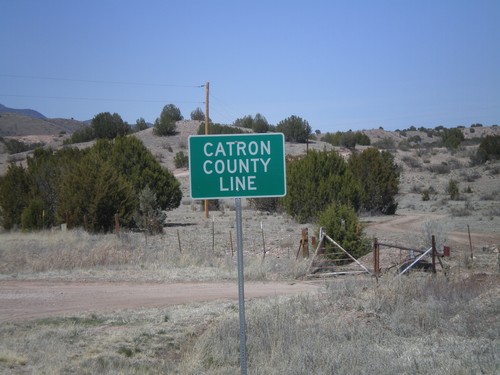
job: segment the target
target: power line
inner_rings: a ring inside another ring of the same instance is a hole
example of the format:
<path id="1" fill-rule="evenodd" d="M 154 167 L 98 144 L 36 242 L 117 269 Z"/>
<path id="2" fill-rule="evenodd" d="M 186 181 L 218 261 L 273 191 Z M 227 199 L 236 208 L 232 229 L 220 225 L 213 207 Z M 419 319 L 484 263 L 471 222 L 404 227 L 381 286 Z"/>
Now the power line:
<path id="1" fill-rule="evenodd" d="M 74 100 L 97 101 L 104 101 L 127 102 L 133 102 L 156 103 L 160 103 L 171 102 L 187 104 L 203 104 L 205 101 L 173 101 L 154 99 L 136 99 L 114 98 L 107 98 L 85 97 L 79 97 L 57 96 L 28 95 L 20 94 L 1 94 L 0 92 L 0 96 L 5 97 L 12 97 L 31 98 L 46 99 L 69 100 Z"/>
<path id="2" fill-rule="evenodd" d="M 84 79 L 80 79 L 57 77 L 50 77 L 40 76 L 24 75 L 4 74 L 0 74 L 0 77 L 18 78 L 25 79 L 49 80 L 56 81 L 76 82 L 85 83 L 105 84 L 122 85 L 148 86 L 165 87 L 190 88 L 201 88 L 205 87 L 205 84 L 199 85 L 186 85 L 166 83 L 153 83 L 141 82 L 119 81 L 92 80 Z"/>
<path id="3" fill-rule="evenodd" d="M 215 102 L 216 106 L 211 106 L 214 108 L 213 110 L 221 115 L 227 119 L 232 123 L 238 116 L 236 113 L 237 111 L 232 108 L 224 103 L 221 99 L 211 93 L 210 92 L 210 97 L 214 99 L 216 99 Z M 231 117 L 233 117 L 232 121 Z M 214 103 L 213 100 L 212 103 Z"/>

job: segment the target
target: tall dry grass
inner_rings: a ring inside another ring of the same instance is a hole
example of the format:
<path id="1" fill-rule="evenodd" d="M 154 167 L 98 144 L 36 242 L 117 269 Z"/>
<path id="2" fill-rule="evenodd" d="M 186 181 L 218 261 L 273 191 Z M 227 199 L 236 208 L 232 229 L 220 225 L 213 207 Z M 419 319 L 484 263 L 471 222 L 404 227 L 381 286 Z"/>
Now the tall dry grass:
<path id="1" fill-rule="evenodd" d="M 217 232 L 213 234 L 210 227 L 193 229 L 189 228 L 173 229 L 168 228 L 163 235 L 145 237 L 142 233 L 125 232 L 118 234 L 90 234 L 82 230 L 60 231 L 44 231 L 28 233 L 13 232 L 0 234 L 0 278 L 12 278 L 77 277 L 109 279 L 174 280 L 211 280 L 237 278 L 236 245 L 230 243 L 231 238 L 227 233 Z M 252 280 L 260 280 L 280 278 L 294 278 L 304 275 L 307 265 L 306 261 L 296 261 L 291 251 L 278 250 L 285 256 L 278 256 L 271 254 L 263 255 L 261 232 L 246 234 L 244 247 L 245 263 L 245 278 Z M 271 247 L 268 243 L 266 250 L 270 252 Z M 231 240 L 236 241 L 234 233 Z"/>
<path id="2" fill-rule="evenodd" d="M 329 283 L 324 294 L 255 302 L 247 311 L 248 324 L 247 357 L 249 373 L 256 374 L 434 374 L 497 374 L 500 369 L 500 296 L 498 285 L 499 277 L 484 281 L 473 278 L 448 282 L 444 279 L 432 277 L 406 277 L 382 281 L 378 286 L 367 280 L 348 280 Z M 181 374 L 238 374 L 239 365 L 237 316 L 233 314 L 223 319 L 199 340 L 182 366 Z"/>

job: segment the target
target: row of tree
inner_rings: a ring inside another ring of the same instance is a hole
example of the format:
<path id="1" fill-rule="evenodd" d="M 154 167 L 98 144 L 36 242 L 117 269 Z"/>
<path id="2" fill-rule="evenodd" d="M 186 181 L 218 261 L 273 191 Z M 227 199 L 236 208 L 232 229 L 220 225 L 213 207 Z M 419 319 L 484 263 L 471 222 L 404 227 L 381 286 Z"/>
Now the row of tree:
<path id="1" fill-rule="evenodd" d="M 246 128 L 256 133 L 275 132 L 283 132 L 286 141 L 293 142 L 303 143 L 307 141 L 311 135 L 311 128 L 307 121 L 297 116 L 291 116 L 281 121 L 275 126 L 269 124 L 265 117 L 257 113 L 254 117 L 248 116 L 235 120 L 231 126 L 211 123 L 209 127 L 211 134 L 232 133 L 239 133 L 243 132 L 238 128 Z M 91 125 L 83 128 L 75 132 L 65 143 L 70 144 L 86 142 L 96 139 L 113 139 L 120 136 L 124 136 L 133 132 L 146 129 L 148 126 L 143 118 L 138 119 L 134 128 L 130 126 L 116 113 L 112 114 L 108 112 L 97 114 L 91 121 Z M 153 133 L 158 136 L 171 136 L 176 134 L 177 130 L 177 122 L 184 119 L 179 108 L 172 104 L 167 104 L 162 110 L 159 117 L 154 121 Z M 201 109 L 197 108 L 191 114 L 191 120 L 205 121 L 205 115 Z M 204 128 L 204 122 L 200 128 Z"/>
<path id="2" fill-rule="evenodd" d="M 291 142 L 303 143 L 307 142 L 312 133 L 311 127 L 307 121 L 298 116 L 293 115 L 281 121 L 275 126 L 269 124 L 264 116 L 258 113 L 253 117 L 249 115 L 242 118 L 237 119 L 233 124 L 234 127 L 240 127 L 250 129 L 255 133 L 278 132 L 283 133 L 286 141 Z"/>
<path id="3" fill-rule="evenodd" d="M 150 228 L 152 219 L 148 221 L 141 220 L 146 216 L 151 218 L 160 211 L 173 209 L 179 206 L 182 196 L 180 184 L 170 172 L 162 167 L 147 148 L 136 137 L 119 137 L 114 140 L 101 139 L 93 147 L 83 150 L 68 147 L 57 151 L 49 149 L 37 149 L 27 161 L 27 167 L 11 164 L 8 168 L 6 175 L 0 179 L 0 201 L 2 225 L 6 230 L 18 226 L 27 229 L 38 229 L 50 227 L 59 223 L 66 222 L 71 226 L 81 226 L 92 232 L 106 232 L 112 230 L 116 213 L 122 224 L 131 227 Z M 141 207 L 152 206 L 148 212 L 141 211 Z"/>

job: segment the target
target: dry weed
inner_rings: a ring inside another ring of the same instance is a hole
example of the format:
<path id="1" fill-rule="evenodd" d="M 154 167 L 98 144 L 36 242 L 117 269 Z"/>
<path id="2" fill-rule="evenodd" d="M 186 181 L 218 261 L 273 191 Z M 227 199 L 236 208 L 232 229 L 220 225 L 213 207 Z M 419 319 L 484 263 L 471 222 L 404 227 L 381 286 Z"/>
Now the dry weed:
<path id="1" fill-rule="evenodd" d="M 439 374 L 462 373 L 465 368 L 470 373 L 494 373 L 500 368 L 500 334 L 498 330 L 500 302 L 496 280 L 482 281 L 473 278 L 448 282 L 440 277 L 412 277 L 383 280 L 377 285 L 367 279 L 332 282 L 323 294 L 316 296 L 302 296 L 255 302 L 247 310 L 247 327 L 248 367 L 254 374 L 329 374 L 338 373 L 361 374 L 395 374 L 408 373 Z M 232 374 L 238 372 L 237 316 L 234 311 L 201 338 L 181 366 L 181 374 Z"/>

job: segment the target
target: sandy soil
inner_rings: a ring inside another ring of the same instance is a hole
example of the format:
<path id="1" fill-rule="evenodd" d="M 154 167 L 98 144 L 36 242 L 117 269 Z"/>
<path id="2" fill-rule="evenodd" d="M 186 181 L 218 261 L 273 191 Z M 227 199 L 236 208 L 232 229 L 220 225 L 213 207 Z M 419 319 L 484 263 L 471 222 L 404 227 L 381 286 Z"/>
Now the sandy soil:
<path id="1" fill-rule="evenodd" d="M 0 322 L 17 321 L 55 316 L 65 316 L 86 313 L 109 312 L 118 310 L 161 307 L 193 303 L 238 299 L 238 285 L 234 281 L 213 283 L 181 283 L 167 284 L 163 283 L 111 282 L 60 282 L 38 281 L 0 281 Z M 245 282 L 245 298 L 249 299 L 280 295 L 296 294 L 318 290 L 318 285 L 311 282 Z"/>

